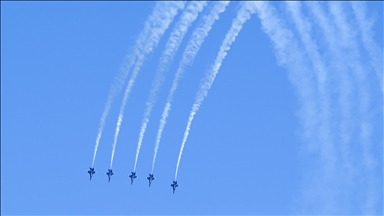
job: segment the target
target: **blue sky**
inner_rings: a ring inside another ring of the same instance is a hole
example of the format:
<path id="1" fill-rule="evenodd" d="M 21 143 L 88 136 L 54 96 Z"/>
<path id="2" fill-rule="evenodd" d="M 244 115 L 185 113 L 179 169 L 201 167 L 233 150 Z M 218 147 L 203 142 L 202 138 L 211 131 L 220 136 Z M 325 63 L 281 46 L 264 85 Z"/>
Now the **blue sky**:
<path id="1" fill-rule="evenodd" d="M 204 24 L 217 8 L 217 1 L 203 4 L 175 2 L 1 2 L 1 213 L 6 215 L 19 214 L 266 214 L 281 215 L 304 214 L 383 214 L 383 2 L 378 2 L 295 2 L 231 2 L 219 13 L 209 32 Z M 176 73 L 181 64 L 184 68 L 173 96 L 172 103 L 160 141 L 154 172 L 156 179 L 149 188 L 146 178 L 151 170 L 159 124 Z M 158 86 L 138 157 L 136 170 L 138 177 L 131 186 L 128 175 L 134 168 L 139 136 L 150 92 L 154 85 L 155 73 L 165 78 Z M 110 166 L 112 146 L 122 102 L 129 80 L 132 81 L 124 110 L 113 162 L 114 175 L 109 183 L 105 173 Z M 191 64 L 183 63 L 183 53 L 199 28 L 208 31 Z M 91 165 L 100 123 L 108 97 L 113 99 L 101 136 L 94 165 L 96 173 L 90 182 L 87 171 Z M 173 195 L 170 185 L 175 176 L 176 165 L 183 140 L 185 144 L 177 176 L 179 186 Z M 187 137 L 186 128 L 194 104 L 199 107 L 196 111 Z M 170 41 L 179 42 L 172 55 Z M 110 93 L 111 88 L 122 89 L 115 94 Z M 137 67 L 137 78 L 132 77 Z M 132 58 L 132 68 L 127 68 Z M 124 81 L 122 86 L 116 80 Z"/>

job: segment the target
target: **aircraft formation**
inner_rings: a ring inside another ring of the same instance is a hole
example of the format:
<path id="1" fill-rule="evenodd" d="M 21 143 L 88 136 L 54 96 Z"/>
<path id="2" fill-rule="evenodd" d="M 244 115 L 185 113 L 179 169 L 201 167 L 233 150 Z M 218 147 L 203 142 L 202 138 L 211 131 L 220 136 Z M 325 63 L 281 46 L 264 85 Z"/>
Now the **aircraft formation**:
<path id="1" fill-rule="evenodd" d="M 131 175 L 130 173 L 129 177 L 131 181 L 131 185 L 132 185 L 134 180 L 138 177 L 136 174 L 136 172 L 131 172 Z M 150 187 L 153 181 L 154 180 L 155 180 L 154 174 L 149 174 L 149 177 L 148 175 L 147 179 L 149 182 L 149 187 Z M 110 182 L 111 178 L 114 174 L 112 170 L 113 169 L 108 169 L 108 173 L 107 171 L 106 174 L 108 177 L 108 182 Z M 94 169 L 95 168 L 90 167 L 90 171 L 89 169 L 88 173 L 90 176 L 90 180 L 92 180 L 93 175 L 96 173 Z M 174 193 L 176 188 L 179 186 L 177 182 L 178 181 L 173 181 L 173 184 L 172 182 L 171 186 L 173 190 L 173 194 Z"/>
<path id="2" fill-rule="evenodd" d="M 178 68 L 175 72 L 171 87 L 160 119 L 155 142 L 152 166 L 152 170 L 147 178 L 150 187 L 155 178 L 153 176 L 157 153 L 160 145 L 161 139 L 171 108 L 174 94 L 177 88 L 179 81 L 187 67 L 190 66 L 198 52 L 214 23 L 219 19 L 219 15 L 225 11 L 230 1 L 205 2 L 207 1 L 192 1 L 188 2 L 178 1 L 161 2 L 156 3 L 151 15 L 148 18 L 144 25 L 145 26 L 138 38 L 134 46 L 135 51 L 130 54 L 121 72 L 117 75 L 115 80 L 127 81 L 126 87 L 119 111 L 112 145 L 111 160 L 108 172 L 106 173 L 109 182 L 113 174 L 112 170 L 115 152 L 127 102 L 130 93 L 144 60 L 157 46 L 159 41 L 178 13 L 180 12 L 179 20 L 175 21 L 175 24 L 166 43 L 158 64 L 146 104 L 146 108 L 143 117 L 138 140 L 133 171 L 129 176 L 132 185 L 137 176 L 135 172 L 143 139 L 152 110 L 155 105 L 157 98 L 157 93 L 164 81 L 165 73 L 169 68 L 189 28 L 192 24 L 203 11 L 207 11 L 202 20 L 193 31 L 182 53 Z M 232 43 L 240 31 L 245 20 L 249 19 L 250 15 L 255 12 L 255 3 L 243 2 L 240 9 L 222 43 L 214 63 L 203 78 L 190 112 L 177 159 L 175 174 L 174 180 L 171 185 L 174 193 L 178 186 L 177 179 L 180 162 L 184 147 L 187 141 L 192 122 L 197 112 L 208 92 Z M 114 82 L 112 86 L 101 117 L 95 144 L 92 163 L 89 173 L 91 179 L 94 173 L 94 165 L 98 148 L 108 114 L 112 105 L 114 99 L 122 88 L 125 82 Z M 132 73 L 128 81 L 127 76 L 132 68 Z"/>

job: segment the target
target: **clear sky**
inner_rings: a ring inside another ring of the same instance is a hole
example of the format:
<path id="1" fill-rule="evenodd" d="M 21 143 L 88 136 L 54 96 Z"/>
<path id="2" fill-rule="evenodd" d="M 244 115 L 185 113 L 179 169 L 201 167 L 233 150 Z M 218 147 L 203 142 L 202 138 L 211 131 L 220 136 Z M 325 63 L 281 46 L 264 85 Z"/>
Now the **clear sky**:
<path id="1" fill-rule="evenodd" d="M 177 69 L 195 29 L 202 26 L 215 9 L 216 2 L 208 2 L 199 9 L 192 5 L 172 5 L 178 2 L 2 2 L 1 7 L 1 214 L 66 214 L 70 215 L 133 214 L 264 214 L 281 215 L 304 214 L 383 214 L 383 2 L 306 2 L 302 3 L 288 2 L 230 2 L 208 33 L 191 65 L 186 65 L 173 96 L 172 105 L 161 139 L 154 171 L 155 180 L 150 188 L 146 178 L 151 171 L 156 138 L 160 121 Z M 140 131 L 150 92 L 162 61 L 164 80 L 159 87 L 142 143 L 136 169 L 138 177 L 131 186 L 128 175 L 133 170 Z M 129 71 L 121 90 L 116 94 L 105 122 L 94 165 L 96 173 L 90 182 L 87 172 L 91 165 L 101 117 L 112 87 L 118 86 L 113 79 L 123 77 Z M 173 195 L 170 185 L 174 179 L 176 165 L 190 113 L 198 92 L 208 91 L 192 122 L 181 159 L 177 179 L 179 186 Z M 133 80 L 127 99 L 113 162 L 114 175 L 109 183 L 105 172 L 109 169 L 117 121 L 125 90 L 129 79 Z M 178 23 L 186 22 L 185 37 L 179 39 L 180 44 L 166 65 L 162 59 Z M 130 58 L 135 57 L 133 62 L 138 68 L 140 56 L 143 61 L 134 80 L 134 68 L 126 69 Z M 210 89 L 203 85 L 207 80 L 213 82 Z M 182 15 L 187 13 L 196 16 L 196 20 Z M 159 13 L 154 13 L 157 5 L 162 5 Z M 208 76 L 216 72 L 217 76 L 211 80 Z"/>

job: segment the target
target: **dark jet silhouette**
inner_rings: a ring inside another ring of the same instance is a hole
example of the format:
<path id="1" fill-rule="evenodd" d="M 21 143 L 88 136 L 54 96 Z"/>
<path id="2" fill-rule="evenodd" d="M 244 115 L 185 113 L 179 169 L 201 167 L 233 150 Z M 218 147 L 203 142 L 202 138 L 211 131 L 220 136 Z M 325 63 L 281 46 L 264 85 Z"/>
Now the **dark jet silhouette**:
<path id="1" fill-rule="evenodd" d="M 92 179 L 93 175 L 94 174 L 95 174 L 94 168 L 90 168 L 90 170 L 88 172 L 90 176 L 90 181 Z"/>
<path id="2" fill-rule="evenodd" d="M 179 185 L 178 186 L 177 181 L 173 181 L 173 183 L 171 185 L 173 189 L 173 194 L 175 191 L 175 190 Z"/>
<path id="3" fill-rule="evenodd" d="M 155 180 L 155 177 L 154 179 L 153 174 L 149 174 L 149 177 L 146 178 L 149 180 L 149 187 L 150 187 L 153 180 Z"/>
<path id="4" fill-rule="evenodd" d="M 112 176 L 113 175 L 115 174 L 113 173 L 112 169 L 108 169 L 108 172 L 106 174 L 108 177 L 108 181 L 109 183 Z"/>
<path id="5" fill-rule="evenodd" d="M 132 185 L 135 178 L 137 178 L 136 173 L 137 172 L 131 172 L 131 176 L 130 174 L 129 176 L 131 180 L 131 185 Z"/>

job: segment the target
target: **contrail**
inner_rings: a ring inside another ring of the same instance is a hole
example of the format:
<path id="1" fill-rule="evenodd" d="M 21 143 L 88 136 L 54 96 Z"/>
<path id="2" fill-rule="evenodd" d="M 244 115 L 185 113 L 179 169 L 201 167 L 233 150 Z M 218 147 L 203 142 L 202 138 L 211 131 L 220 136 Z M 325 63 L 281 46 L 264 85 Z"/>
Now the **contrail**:
<path id="1" fill-rule="evenodd" d="M 356 128 L 353 123 L 357 119 L 361 119 L 360 128 L 361 138 L 364 148 L 369 148 L 370 138 L 370 123 L 368 123 L 368 117 L 367 108 L 370 103 L 370 97 L 367 86 L 366 74 L 362 66 L 354 29 L 350 26 L 351 20 L 346 18 L 345 14 L 340 4 L 330 2 L 329 6 L 332 17 L 328 19 L 318 3 L 313 2 L 306 4 L 311 8 L 311 13 L 324 33 L 324 37 L 327 44 L 332 55 L 332 64 L 330 67 L 338 73 L 334 73 L 338 78 L 340 82 L 339 93 L 339 102 L 342 119 L 339 125 L 341 143 L 340 154 L 336 149 L 332 141 L 332 135 L 330 130 L 325 130 L 328 123 L 329 116 L 323 111 L 327 107 L 324 98 L 326 92 L 325 83 L 321 83 L 318 76 L 318 88 L 320 107 L 319 114 L 318 127 L 320 141 L 319 150 L 321 158 L 324 162 L 324 174 L 320 180 L 326 182 L 319 182 L 324 186 L 315 192 L 305 190 L 311 197 L 321 195 L 325 205 L 321 209 L 328 214 L 331 212 L 336 213 L 341 204 L 346 211 L 345 204 L 350 204 L 345 199 L 343 204 L 336 198 L 341 193 L 349 195 L 352 191 L 350 187 L 354 184 L 358 168 L 353 163 L 354 159 L 351 154 L 349 145 L 352 140 L 353 132 Z M 292 3 L 288 3 L 288 8 L 292 15 L 306 50 L 314 66 L 315 72 L 320 72 L 320 58 L 317 57 L 315 44 L 311 42 L 309 34 L 310 24 L 301 16 L 299 5 Z M 355 84 L 359 102 L 354 106 L 352 95 Z M 372 206 L 373 200 L 366 199 L 367 206 Z M 351 113 L 355 109 L 359 110 L 360 116 Z M 339 159 L 342 163 L 341 166 L 336 166 Z M 341 187 L 333 186 L 337 184 L 343 185 Z M 317 186 L 320 179 L 316 178 Z M 316 206 L 320 199 L 316 199 Z M 355 83 L 351 80 L 355 77 Z"/>
<path id="2" fill-rule="evenodd" d="M 383 81 L 383 51 L 374 40 L 374 34 L 372 28 L 374 24 L 374 20 L 366 18 L 366 6 L 365 2 L 353 1 L 351 3 L 355 16 L 357 20 L 357 23 L 361 32 L 361 34 L 363 45 L 370 57 L 370 62 L 375 71 L 380 83 L 382 92 L 384 92 Z"/>
<path id="3" fill-rule="evenodd" d="M 376 20 L 372 17 L 367 17 L 366 10 L 366 3 L 362 2 L 350 2 L 361 34 L 361 38 L 364 48 L 367 52 L 370 58 L 370 63 L 375 72 L 377 77 L 378 77 L 381 89 L 382 101 L 381 105 L 382 107 L 382 113 L 384 113 L 384 97 L 383 74 L 383 51 L 380 47 L 374 40 L 374 32 L 372 28 L 374 28 L 374 24 Z M 364 208 L 365 214 L 374 214 L 375 210 L 374 209 L 375 204 L 380 200 L 380 196 L 378 192 L 377 186 L 381 179 L 374 179 L 372 174 L 376 172 L 375 171 L 376 166 L 372 156 L 368 150 L 371 148 L 372 144 L 369 139 L 372 135 L 373 129 L 371 125 L 363 124 L 361 126 L 362 138 L 362 142 L 365 147 L 363 154 L 364 160 L 364 164 L 367 170 L 367 182 L 369 182 L 367 186 L 368 188 L 367 194 L 369 194 L 369 198 L 364 202 L 366 202 Z M 378 212 L 383 212 L 383 209 L 378 209 Z"/>
<path id="4" fill-rule="evenodd" d="M 181 16 L 179 21 L 176 24 L 174 29 L 171 33 L 166 45 L 165 49 L 162 54 L 152 87 L 149 98 L 146 104 L 146 108 L 144 116 L 142 122 L 141 131 L 140 129 L 139 137 L 136 154 L 134 166 L 134 171 L 136 171 L 136 167 L 141 146 L 144 135 L 147 125 L 149 121 L 149 117 L 152 109 L 156 101 L 156 95 L 164 80 L 163 72 L 167 70 L 169 62 L 172 61 L 175 54 L 187 31 L 190 26 L 196 19 L 198 15 L 203 9 L 206 6 L 207 2 L 203 1 L 193 1 L 188 5 L 186 9 Z"/>
<path id="5" fill-rule="evenodd" d="M 353 119 L 356 119 L 356 115 L 351 114 L 354 109 L 352 94 L 354 91 L 352 76 L 361 76 L 361 66 L 358 59 L 356 45 L 347 22 L 344 18 L 343 11 L 332 4 L 329 5 L 332 18 L 328 18 L 318 3 L 308 4 L 315 19 L 323 32 L 325 40 L 328 45 L 330 53 L 333 55 L 330 66 L 336 73 L 338 81 L 339 97 L 338 101 L 340 109 L 341 115 L 340 123 L 338 123 L 340 144 L 336 154 L 330 156 L 326 147 L 322 148 L 321 158 L 328 163 L 334 164 L 331 172 L 329 167 L 323 170 L 327 177 L 322 178 L 329 183 L 324 183 L 328 188 L 321 188 L 322 198 L 328 208 L 323 208 L 324 214 L 337 213 L 340 205 L 348 204 L 347 199 L 339 200 L 335 198 L 341 194 L 350 193 L 350 187 L 353 186 L 356 175 L 356 167 L 353 163 L 354 159 L 351 153 L 351 144 L 354 128 Z M 359 95 L 361 108 L 367 105 L 368 96 L 361 78 L 357 78 L 358 82 L 363 85 L 358 87 L 357 91 Z M 342 178 L 344 182 L 343 187 L 333 188 L 331 187 Z M 340 166 L 336 166 L 335 161 L 339 161 Z M 348 31 L 350 35 L 345 34 L 345 31 Z M 339 168 L 343 171 L 334 171 Z M 351 195 L 345 195 L 345 197 L 351 197 Z M 330 192 L 324 193 L 327 189 Z M 330 195 L 334 200 L 329 199 Z M 313 202 L 318 204 L 318 200 Z M 346 214 L 345 210 L 343 213 Z"/>
<path id="6" fill-rule="evenodd" d="M 323 82 L 321 74 L 322 69 L 320 57 L 317 57 L 316 48 L 313 41 L 306 34 L 301 34 L 301 38 L 303 42 L 304 47 L 302 48 L 291 30 L 286 27 L 285 19 L 280 18 L 279 14 L 273 6 L 267 2 L 258 2 L 257 6 L 258 15 L 261 22 L 262 29 L 272 42 L 276 53 L 276 58 L 279 64 L 280 64 L 288 69 L 288 76 L 291 83 L 296 87 L 299 99 L 300 111 L 299 117 L 302 122 L 305 141 L 314 146 L 317 144 L 316 138 L 318 129 L 321 129 L 321 124 L 327 125 L 318 120 L 319 113 L 326 117 L 327 111 L 320 111 L 325 108 L 326 103 L 319 107 L 316 101 L 318 90 L 321 101 L 327 100 L 327 92 L 323 90 L 326 83 L 321 83 Z M 329 149 L 328 157 L 324 166 L 332 168 L 331 165 L 337 157 L 334 152 L 332 146 L 327 143 L 322 150 Z M 308 26 L 303 19 L 301 24 L 296 21 L 298 30 L 303 33 L 308 31 Z M 311 56 L 316 60 L 312 63 L 315 71 L 309 65 L 310 62 L 306 60 L 306 55 L 305 50 L 311 58 Z M 320 85 L 316 89 L 316 78 L 317 78 Z M 334 197 L 327 197 L 332 204 Z M 330 139 L 327 135 L 323 138 Z M 327 205 L 322 208 L 329 208 Z M 332 174 L 335 171 L 331 170 Z M 298 26 L 302 24 L 305 26 Z M 327 152 L 321 152 L 324 154 Z M 330 188 L 325 188 L 329 190 Z"/>
<path id="7" fill-rule="evenodd" d="M 318 138 L 326 150 L 324 155 L 334 155 L 335 151 L 333 145 L 331 129 L 330 123 L 331 115 L 329 86 L 327 83 L 330 79 L 327 69 L 318 50 L 319 49 L 316 43 L 311 36 L 311 23 L 302 15 L 301 10 L 301 2 L 292 2 L 286 1 L 287 8 L 292 16 L 302 42 L 304 46 L 306 52 L 311 60 L 314 71 L 316 76 L 317 82 L 317 87 L 319 107 Z M 335 162 L 334 160 L 328 158 L 332 167 Z"/>
<path id="8" fill-rule="evenodd" d="M 317 124 L 317 133 L 316 137 L 310 137 L 315 146 L 316 147 L 311 149 L 319 149 L 321 157 L 324 159 L 325 163 L 323 163 L 326 168 L 327 169 L 335 167 L 337 157 L 336 156 L 335 143 L 332 137 L 334 137 L 331 126 L 331 116 L 330 95 L 329 91 L 330 87 L 329 83 L 330 81 L 330 77 L 327 69 L 318 50 L 319 49 L 316 43 L 312 38 L 311 33 L 312 26 L 308 19 L 301 13 L 301 3 L 297 2 L 286 2 L 288 11 L 292 16 L 294 22 L 299 34 L 299 36 L 304 46 L 306 52 L 311 61 L 314 72 L 316 77 L 317 83 L 316 82 L 318 96 L 317 97 L 317 101 L 319 110 Z M 318 139 L 318 142 L 314 141 Z"/>
<path id="9" fill-rule="evenodd" d="M 324 15 L 320 10 L 320 6 L 315 4 L 311 4 L 313 13 L 319 22 L 325 34 L 324 36 L 334 56 L 332 66 L 335 67 L 342 86 L 340 93 L 339 104 L 341 108 L 342 116 L 340 127 L 342 141 L 344 150 L 340 151 L 344 154 L 341 159 L 344 160 L 347 171 L 346 176 L 340 177 L 336 177 L 345 174 L 339 170 L 339 153 L 337 149 L 337 144 L 334 140 L 337 133 L 333 133 L 334 129 L 330 128 L 332 120 L 331 113 L 329 90 L 331 86 L 328 84 L 331 76 L 327 75 L 327 69 L 319 54 L 317 45 L 311 38 L 311 25 L 308 20 L 302 16 L 300 4 L 292 2 L 287 2 L 288 8 L 291 13 L 307 53 L 310 58 L 316 73 L 317 80 L 318 100 L 319 104 L 318 137 L 311 138 L 320 140 L 316 145 L 322 160 L 324 161 L 323 166 L 323 171 L 325 174 L 320 181 L 327 181 L 317 185 L 332 185 L 330 182 L 334 183 L 337 178 L 343 178 L 344 187 L 348 187 L 352 178 L 351 170 L 353 167 L 350 158 L 346 156 L 349 154 L 346 146 L 351 139 L 351 118 L 351 108 L 350 95 L 352 91 L 351 87 L 352 83 L 348 80 L 349 76 L 345 66 L 349 64 L 348 62 L 357 61 L 357 59 L 349 59 L 345 61 L 347 55 L 342 53 L 342 51 L 339 47 L 340 42 L 333 35 L 336 31 L 332 26 L 331 20 L 326 21 Z M 326 210 L 324 213 L 336 212 L 337 207 L 332 205 L 338 201 L 334 198 L 328 198 L 337 196 L 338 190 L 333 189 L 329 189 L 328 194 L 324 194 L 324 187 L 321 192 L 315 192 L 320 193 L 327 197 L 323 199 L 328 203 L 321 210 Z M 351 38 L 346 38 L 342 32 L 342 41 L 349 41 Z M 352 66 L 351 70 L 356 69 Z M 319 182 L 318 178 L 315 182 Z M 305 192 L 312 194 L 311 192 Z M 345 168 L 340 169 L 345 170 Z"/>
<path id="10" fill-rule="evenodd" d="M 198 52 L 205 38 L 208 34 L 212 27 L 215 21 L 219 19 L 219 15 L 224 12 L 226 8 L 230 1 L 219 1 L 221 2 L 216 2 L 210 14 L 203 16 L 203 24 L 198 26 L 193 32 L 191 37 L 183 53 L 182 58 L 180 62 L 169 94 L 167 98 L 167 101 L 163 111 L 162 116 L 157 134 L 155 146 L 154 151 L 154 155 L 153 160 L 152 169 L 151 173 L 153 173 L 157 154 L 161 138 L 162 132 L 166 123 L 166 119 L 167 119 L 174 93 L 177 88 L 178 82 L 184 71 L 184 68 L 192 63 L 194 58 Z"/>
<path id="11" fill-rule="evenodd" d="M 333 56 L 333 61 L 332 66 L 340 73 L 337 73 L 338 77 L 340 81 L 339 104 L 342 108 L 341 111 L 342 119 L 340 125 L 341 139 L 344 144 L 349 143 L 351 139 L 351 127 L 348 121 L 351 117 L 351 95 L 353 91 L 353 88 L 350 75 L 346 69 L 345 65 L 348 65 L 348 63 L 345 59 L 345 55 L 342 51 L 340 44 L 339 38 L 334 34 L 337 30 L 337 26 L 334 26 L 332 21 L 326 17 L 326 15 L 318 3 L 313 2 L 312 4 L 307 4 L 311 10 L 311 12 L 318 23 L 321 29 L 324 33 L 324 37 L 327 44 Z M 352 169 L 352 165 L 346 165 L 351 169 Z M 348 161 L 347 164 L 351 164 Z M 346 158 L 343 160 L 347 160 Z"/>
<path id="12" fill-rule="evenodd" d="M 137 58 L 132 74 L 125 91 L 123 100 L 121 105 L 117 123 L 114 137 L 114 141 L 112 147 L 112 151 L 110 167 L 112 169 L 113 160 L 117 141 L 118 136 L 120 128 L 123 118 L 123 114 L 126 103 L 131 89 L 137 76 L 140 69 L 145 59 L 146 55 L 153 51 L 153 49 L 157 46 L 160 39 L 178 12 L 180 10 L 184 8 L 186 2 L 159 2 L 161 8 L 158 13 L 155 14 L 155 19 L 150 25 L 149 29 L 150 29 L 149 37 L 144 42 L 143 48 L 140 52 Z"/>
<path id="13" fill-rule="evenodd" d="M 359 119 L 360 139 L 363 150 L 363 159 L 366 170 L 363 174 L 361 170 L 359 175 L 363 175 L 371 180 L 367 186 L 368 188 L 366 194 L 364 211 L 363 214 L 376 214 L 375 206 L 379 203 L 378 197 L 379 197 L 378 193 L 379 189 L 377 187 L 372 181 L 374 170 L 375 159 L 371 152 L 371 144 L 372 146 L 371 135 L 372 125 L 368 110 L 371 104 L 371 96 L 368 90 L 367 74 L 367 70 L 362 64 L 357 40 L 356 39 L 356 34 L 354 34 L 354 29 L 349 25 L 350 21 L 346 16 L 343 9 L 339 3 L 336 2 L 329 4 L 331 12 L 336 24 L 340 30 L 339 35 L 344 43 L 340 43 L 346 49 L 346 56 L 348 65 L 354 76 L 357 87 L 358 98 L 359 100 L 358 105 L 360 116 L 356 116 L 348 121 L 352 122 L 357 118 Z M 377 192 L 371 192 L 370 187 L 372 190 Z M 348 154 L 349 152 L 343 153 Z M 355 165 L 354 168 L 356 170 Z"/>
<path id="14" fill-rule="evenodd" d="M 140 54 L 140 50 L 142 49 L 149 34 L 151 29 L 151 23 L 154 23 L 161 12 L 163 8 L 161 4 L 156 4 L 156 5 L 152 13 L 148 18 L 144 25 L 144 29 L 140 34 L 137 39 L 134 47 L 132 53 L 127 56 L 120 70 L 121 72 L 115 77 L 112 85 L 109 91 L 108 97 L 100 121 L 97 135 L 92 164 L 93 168 L 99 144 L 101 138 L 105 123 L 107 117 L 112 104 L 116 95 L 120 91 L 129 72 L 131 68 L 135 62 L 136 57 Z"/>
<path id="15" fill-rule="evenodd" d="M 258 16 L 261 22 L 261 27 L 264 32 L 271 40 L 275 50 L 276 59 L 279 66 L 285 66 L 288 70 L 288 78 L 297 88 L 297 93 L 299 97 L 299 101 L 300 108 L 299 112 L 303 126 L 304 137 L 306 138 L 314 136 L 317 124 L 317 105 L 315 100 L 314 100 L 316 93 L 315 89 L 313 88 L 314 84 L 312 70 L 309 69 L 304 60 L 305 54 L 301 51 L 303 50 L 295 38 L 293 33 L 285 26 L 284 19 L 279 18 L 278 13 L 274 7 L 267 2 L 257 2 L 257 6 Z"/>
<path id="16" fill-rule="evenodd" d="M 225 37 L 223 41 L 215 61 L 211 69 L 207 74 L 202 83 L 199 90 L 196 95 L 195 102 L 192 107 L 189 117 L 187 125 L 182 142 L 177 162 L 175 176 L 176 181 L 177 177 L 180 161 L 184 147 L 188 137 L 191 124 L 193 120 L 195 115 L 213 83 L 216 76 L 221 66 L 223 60 L 226 56 L 227 52 L 241 30 L 245 22 L 250 18 L 252 14 L 256 12 L 256 6 L 255 2 L 242 2 L 241 7 L 237 14 L 237 17 L 233 20 L 232 25 Z"/>
<path id="17" fill-rule="evenodd" d="M 374 40 L 374 33 L 372 29 L 375 21 L 371 16 L 370 18 L 366 17 L 366 3 L 362 2 L 351 2 L 352 6 L 361 34 L 361 38 L 365 49 L 368 53 L 370 58 L 370 63 L 375 71 L 380 83 L 382 98 L 382 113 L 384 113 L 384 98 L 383 75 L 383 51 L 380 47 Z M 374 214 L 374 207 L 380 199 L 380 195 L 377 187 L 378 183 L 383 181 L 378 178 L 374 179 L 372 174 L 376 172 L 375 169 L 376 168 L 374 160 L 371 159 L 373 155 L 370 155 L 369 151 L 365 150 L 364 155 L 364 163 L 366 168 L 369 176 L 367 176 L 368 188 L 367 194 L 371 197 L 367 199 L 364 208 L 365 214 Z M 361 128 L 363 139 L 366 137 L 371 137 L 373 129 L 372 126 L 367 125 L 363 124 Z M 371 142 L 366 142 L 362 141 L 368 150 L 372 144 Z M 378 209 L 379 214 L 384 212 L 384 206 L 383 209 Z M 383 172 L 381 171 L 381 177 Z"/>

